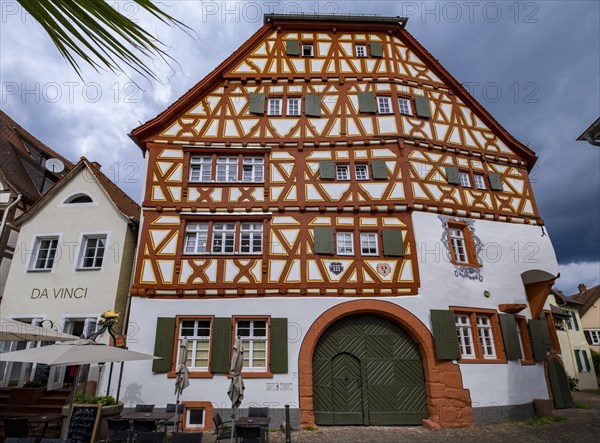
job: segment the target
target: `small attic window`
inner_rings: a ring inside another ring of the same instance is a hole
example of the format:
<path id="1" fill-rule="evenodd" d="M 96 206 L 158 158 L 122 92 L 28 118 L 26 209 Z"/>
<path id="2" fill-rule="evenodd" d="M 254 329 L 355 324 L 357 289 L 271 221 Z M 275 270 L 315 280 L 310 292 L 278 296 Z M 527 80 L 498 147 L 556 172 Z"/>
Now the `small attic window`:
<path id="1" fill-rule="evenodd" d="M 76 204 L 89 203 L 93 203 L 93 199 L 87 194 L 82 193 L 78 193 L 67 198 L 64 202 L 64 204 Z"/>

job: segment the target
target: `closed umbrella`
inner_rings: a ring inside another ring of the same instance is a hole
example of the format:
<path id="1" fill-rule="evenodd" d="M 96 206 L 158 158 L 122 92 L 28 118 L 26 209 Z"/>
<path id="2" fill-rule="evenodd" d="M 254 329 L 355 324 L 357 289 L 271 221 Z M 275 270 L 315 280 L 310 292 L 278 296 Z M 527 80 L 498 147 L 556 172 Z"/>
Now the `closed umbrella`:
<path id="1" fill-rule="evenodd" d="M 188 346 L 188 341 L 186 337 L 180 341 L 179 351 L 177 371 L 175 388 L 175 392 L 177 396 L 176 401 L 176 418 L 175 428 L 177 432 L 179 428 L 180 414 L 179 402 L 180 396 L 185 388 L 189 386 L 189 371 L 187 366 Z"/>
<path id="2" fill-rule="evenodd" d="M 0 318 L 0 341 L 55 341 L 78 340 L 77 336 L 64 333 L 51 329 L 44 328 L 20 321 Z"/>
<path id="3" fill-rule="evenodd" d="M 232 407 L 233 411 L 232 416 L 232 429 L 231 436 L 232 442 L 235 428 L 235 420 L 236 410 L 240 405 L 244 397 L 244 391 L 245 387 L 242 378 L 241 373 L 243 366 L 243 351 L 240 339 L 236 339 L 234 343 L 230 366 L 230 371 L 232 374 L 231 382 L 227 393 L 232 402 Z"/>

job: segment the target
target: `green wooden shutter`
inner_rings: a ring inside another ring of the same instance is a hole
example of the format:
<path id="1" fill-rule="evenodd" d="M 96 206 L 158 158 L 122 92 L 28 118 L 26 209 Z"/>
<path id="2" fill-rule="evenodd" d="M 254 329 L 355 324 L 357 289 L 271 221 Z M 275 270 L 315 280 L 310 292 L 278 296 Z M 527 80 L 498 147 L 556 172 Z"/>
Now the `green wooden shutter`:
<path id="1" fill-rule="evenodd" d="M 591 332 L 587 330 L 584 330 L 584 335 L 586 340 L 589 345 L 593 345 L 592 337 L 591 336 Z"/>
<path id="2" fill-rule="evenodd" d="M 518 360 L 522 358 L 516 321 L 513 314 L 499 314 L 499 320 L 501 328 L 505 352 L 507 360 Z"/>
<path id="3" fill-rule="evenodd" d="M 456 185 L 460 185 L 460 179 L 459 170 L 457 167 L 451 166 L 446 166 L 445 169 L 447 180 L 449 184 Z"/>
<path id="4" fill-rule="evenodd" d="M 371 162 L 372 174 L 373 178 L 376 179 L 387 180 L 388 178 L 388 172 L 386 162 L 382 160 L 374 160 Z"/>
<path id="5" fill-rule="evenodd" d="M 230 366 L 230 357 L 232 350 L 232 324 L 231 319 L 227 317 L 228 318 L 214 318 L 213 322 L 211 342 L 210 369 L 214 373 L 228 373 Z"/>
<path id="6" fill-rule="evenodd" d="M 324 160 L 326 161 L 320 161 L 319 164 L 319 175 L 320 179 L 325 180 L 334 180 L 335 178 L 335 163 L 332 161 Z"/>
<path id="7" fill-rule="evenodd" d="M 334 229 L 327 227 L 313 227 L 314 237 L 314 254 L 327 254 L 331 255 L 334 254 L 335 247 L 334 238 Z"/>
<path id="8" fill-rule="evenodd" d="M 377 109 L 375 93 L 371 92 L 359 92 L 358 95 L 359 112 L 366 113 L 376 113 Z"/>
<path id="9" fill-rule="evenodd" d="M 571 311 L 571 315 L 573 323 L 574 326 L 576 331 L 579 331 L 580 329 L 577 319 L 577 316 L 575 312 L 573 311 Z"/>
<path id="10" fill-rule="evenodd" d="M 270 325 L 271 332 L 270 335 L 270 369 L 271 373 L 288 373 L 288 353 L 287 318 L 271 318 Z"/>
<path id="11" fill-rule="evenodd" d="M 370 49 L 370 53 L 371 57 L 382 58 L 383 54 L 382 44 L 383 43 L 374 41 L 369 43 Z"/>
<path id="12" fill-rule="evenodd" d="M 419 95 L 415 95 L 414 100 L 415 98 L 415 106 L 416 114 L 421 117 L 426 118 L 431 118 L 431 112 L 429 100 L 427 97 Z"/>
<path id="13" fill-rule="evenodd" d="M 576 349 L 575 351 L 574 349 L 575 358 L 579 372 L 580 370 L 580 373 L 583 369 L 583 367 L 581 358 L 581 354 L 580 350 Z"/>
<path id="14" fill-rule="evenodd" d="M 305 112 L 306 116 L 319 117 L 321 116 L 321 96 L 314 94 L 308 94 L 304 96 L 305 106 Z"/>
<path id="15" fill-rule="evenodd" d="M 587 352 L 585 350 L 581 350 L 581 355 L 583 356 L 583 360 L 585 364 L 585 369 L 586 371 L 590 371 L 591 369 L 590 362 L 588 358 Z"/>
<path id="16" fill-rule="evenodd" d="M 298 40 L 292 39 L 290 39 L 285 41 L 286 47 L 286 54 L 289 56 L 299 56 L 300 54 L 300 44 Z"/>
<path id="17" fill-rule="evenodd" d="M 162 358 L 159 360 L 153 360 L 152 370 L 157 373 L 164 373 L 169 372 L 172 368 L 173 351 L 175 338 L 176 320 L 175 318 L 169 318 L 159 317 L 157 321 L 155 341 L 154 351 L 154 355 Z"/>
<path id="18" fill-rule="evenodd" d="M 383 229 L 382 231 L 383 247 L 384 255 L 390 257 L 404 257 L 404 250 L 402 232 L 403 231 L 387 229 Z"/>
<path id="19" fill-rule="evenodd" d="M 497 191 L 503 191 L 503 185 L 502 180 L 500 174 L 494 173 L 488 173 L 488 177 L 491 189 Z"/>
<path id="20" fill-rule="evenodd" d="M 431 321 L 434 338 L 436 355 L 437 359 L 444 360 L 458 360 L 460 356 L 454 313 L 449 310 L 431 310 Z"/>
<path id="21" fill-rule="evenodd" d="M 263 115 L 265 112 L 265 94 L 261 93 L 250 93 L 249 98 L 249 112 L 252 114 L 258 114 Z"/>
<path id="22" fill-rule="evenodd" d="M 551 345 L 547 323 L 545 318 L 537 320 L 529 319 L 529 326 L 534 358 L 535 362 L 545 362 L 547 357 L 547 351 L 551 350 Z"/>

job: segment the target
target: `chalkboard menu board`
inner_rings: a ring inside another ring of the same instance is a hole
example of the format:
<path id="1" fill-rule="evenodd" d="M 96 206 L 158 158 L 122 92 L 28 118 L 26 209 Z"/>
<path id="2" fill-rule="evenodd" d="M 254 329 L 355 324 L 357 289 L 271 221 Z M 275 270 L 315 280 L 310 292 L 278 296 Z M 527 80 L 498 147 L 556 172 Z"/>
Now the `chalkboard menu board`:
<path id="1" fill-rule="evenodd" d="M 92 405 L 74 404 L 71 419 L 68 430 L 68 439 L 70 439 L 71 443 L 94 443 L 96 431 L 100 421 L 101 413 L 101 405 Z"/>

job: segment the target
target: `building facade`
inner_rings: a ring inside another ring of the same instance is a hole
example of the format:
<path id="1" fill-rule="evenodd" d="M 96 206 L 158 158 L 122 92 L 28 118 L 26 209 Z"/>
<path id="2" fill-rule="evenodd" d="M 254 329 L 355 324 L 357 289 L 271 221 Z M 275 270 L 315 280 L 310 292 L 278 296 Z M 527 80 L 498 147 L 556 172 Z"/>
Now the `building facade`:
<path id="1" fill-rule="evenodd" d="M 577 293 L 570 296 L 571 299 L 581 303 L 579 307 L 579 314 L 581 318 L 581 324 L 590 348 L 596 352 L 600 352 L 600 284 L 589 289 L 584 284 L 580 284 Z"/>
<path id="2" fill-rule="evenodd" d="M 88 337 L 95 332 L 102 313 L 112 309 L 126 318 L 139 221 L 139 206 L 125 194 L 100 171 L 99 165 L 82 158 L 77 165 L 26 213 L 14 222 L 20 230 L 16 250 L 18 260 L 14 260 L 7 279 L 5 295 L 2 304 L 2 316 L 46 327 L 51 326 L 74 335 Z M 70 375 L 65 366 L 49 369 L 29 364 L 2 362 L 0 366 L 0 380 L 3 387 L 16 385 L 21 387 L 28 379 L 47 378 L 49 390 L 59 388 Z M 14 350 L 41 345 L 37 342 L 5 342 L 3 351 Z M 108 342 L 109 334 L 103 334 L 97 341 Z M 115 332 L 120 332 L 121 324 Z"/>
<path id="3" fill-rule="evenodd" d="M 210 74 L 157 117 L 131 132 L 148 162 L 138 257 L 132 291 L 131 322 L 136 328 L 136 349 L 164 357 L 152 363 L 128 363 L 124 376 L 125 402 L 162 404 L 172 396 L 179 339 L 188 337 L 191 384 L 181 396 L 187 407 L 186 427 L 211 427 L 210 414 L 229 408 L 227 373 L 233 337 L 241 337 L 244 349 L 245 406 L 268 406 L 276 421 L 289 403 L 295 425 L 357 424 L 423 424 L 432 428 L 466 426 L 532 414 L 532 399 L 551 399 L 544 370 L 565 371 L 551 352 L 547 296 L 558 272 L 555 254 L 538 211 L 528 177 L 536 155 L 504 130 L 405 29 L 406 18 L 267 15 L 264 26 Z"/>

